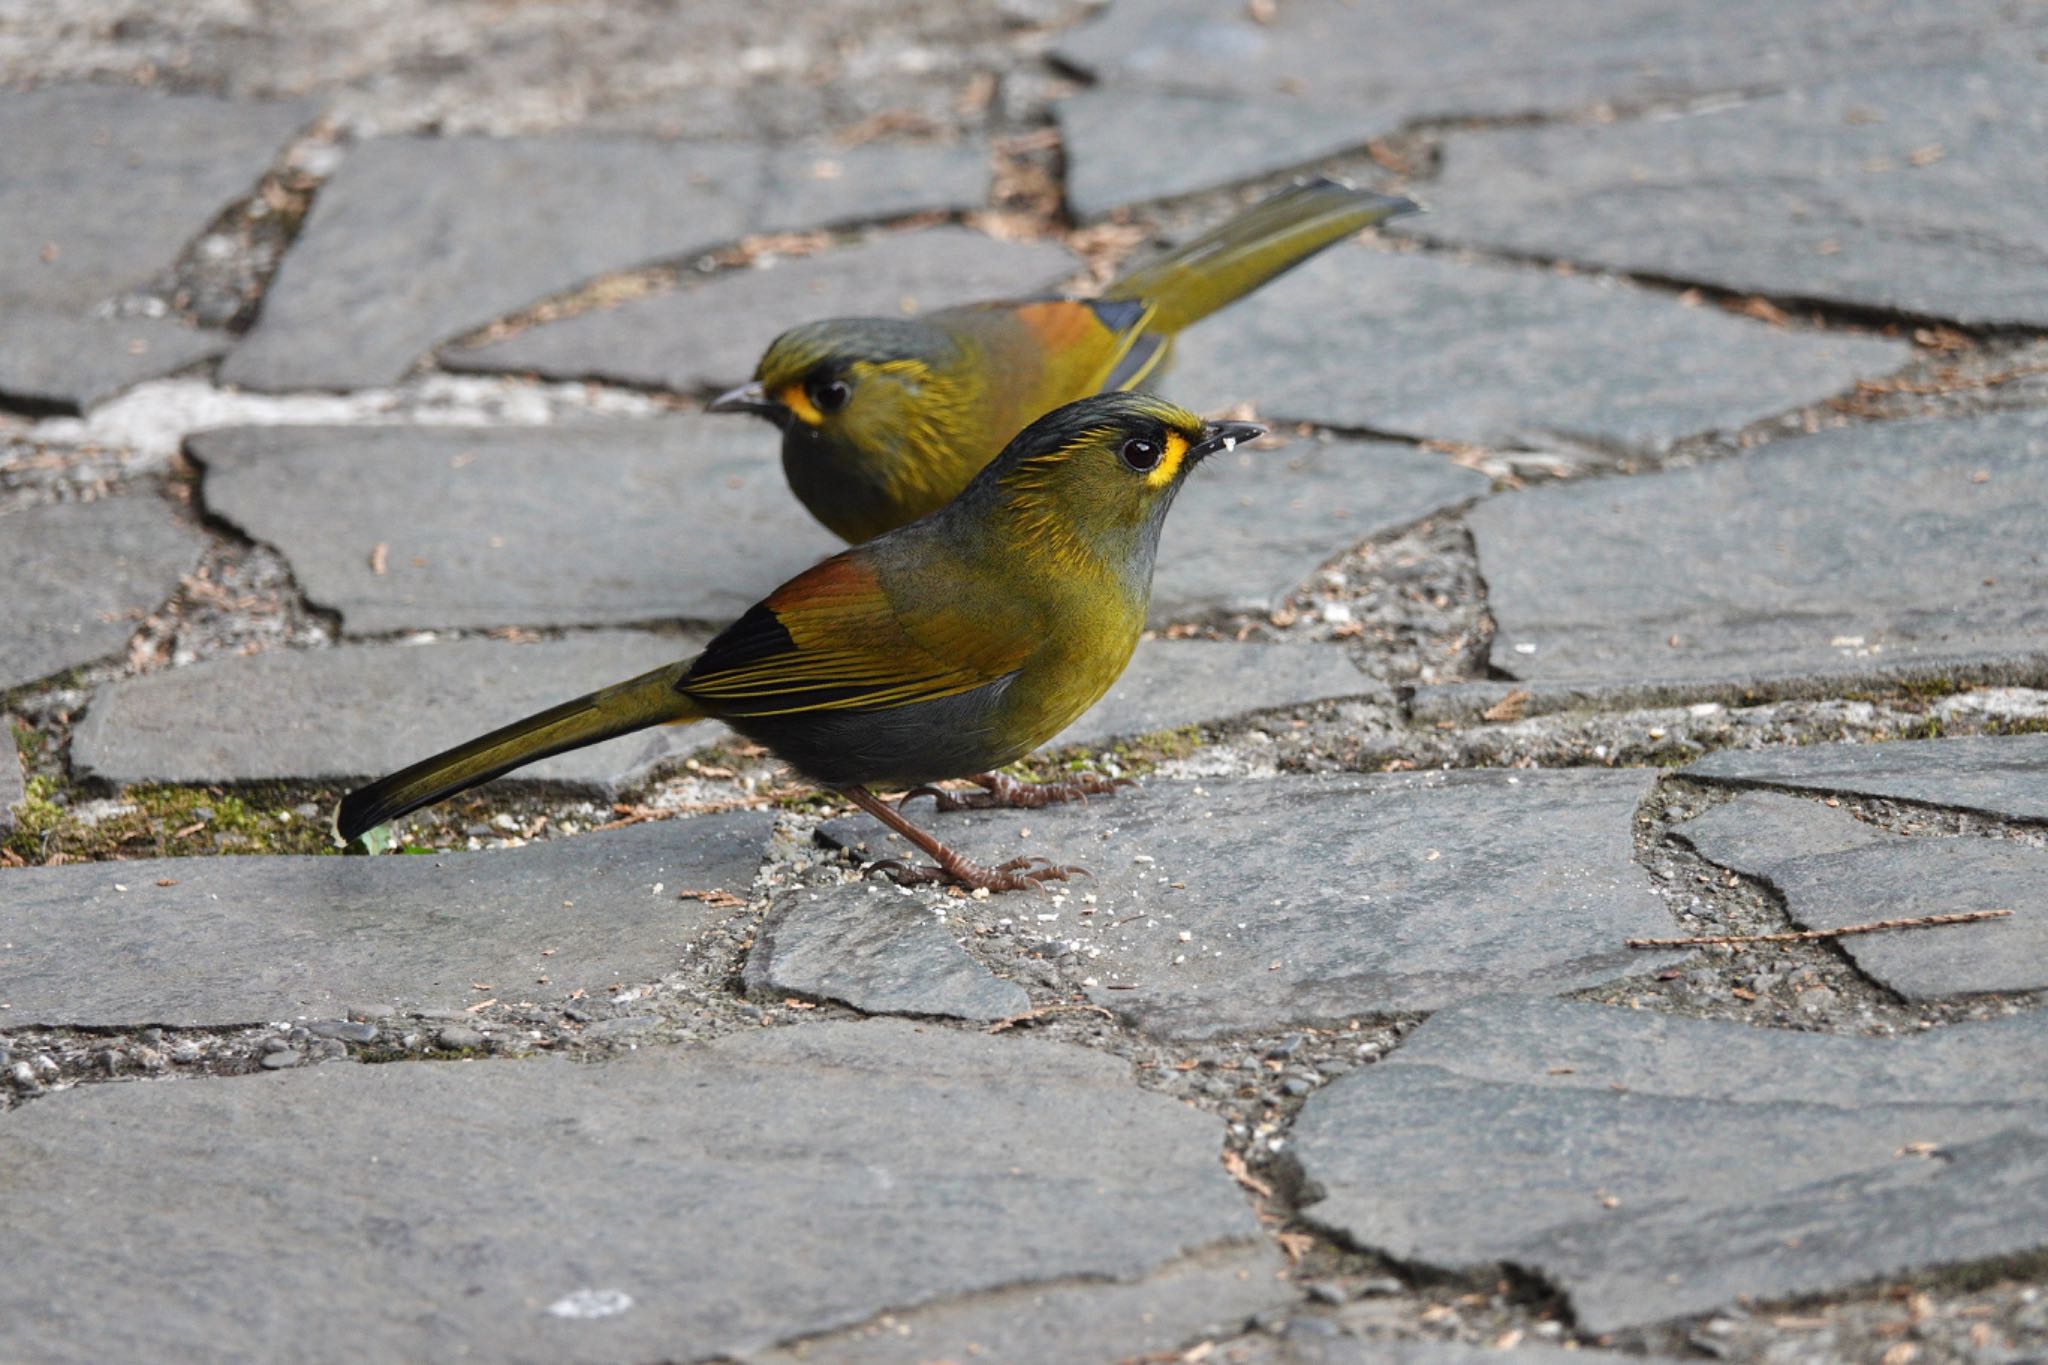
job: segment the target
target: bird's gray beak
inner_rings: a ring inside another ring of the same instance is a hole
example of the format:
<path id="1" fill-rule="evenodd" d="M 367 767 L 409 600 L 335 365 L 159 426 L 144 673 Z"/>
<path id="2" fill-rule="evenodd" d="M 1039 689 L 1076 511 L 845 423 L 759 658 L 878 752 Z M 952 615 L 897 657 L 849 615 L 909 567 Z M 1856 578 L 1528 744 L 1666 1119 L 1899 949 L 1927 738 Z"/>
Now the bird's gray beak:
<path id="1" fill-rule="evenodd" d="M 1248 442 L 1266 434 L 1267 428 L 1261 424 L 1231 421 L 1206 424 L 1202 439 L 1189 450 L 1189 459 L 1198 461 L 1216 453 L 1230 451 L 1241 442 Z"/>
<path id="2" fill-rule="evenodd" d="M 707 410 L 713 412 L 752 412 L 778 422 L 785 411 L 782 405 L 769 399 L 760 381 L 751 381 L 719 395 L 708 404 Z"/>
<path id="3" fill-rule="evenodd" d="M 1425 211 L 1424 207 L 1412 200 L 1402 196 L 1374 195 L 1372 207 L 1373 215 L 1368 223 L 1377 224 L 1398 217 Z"/>

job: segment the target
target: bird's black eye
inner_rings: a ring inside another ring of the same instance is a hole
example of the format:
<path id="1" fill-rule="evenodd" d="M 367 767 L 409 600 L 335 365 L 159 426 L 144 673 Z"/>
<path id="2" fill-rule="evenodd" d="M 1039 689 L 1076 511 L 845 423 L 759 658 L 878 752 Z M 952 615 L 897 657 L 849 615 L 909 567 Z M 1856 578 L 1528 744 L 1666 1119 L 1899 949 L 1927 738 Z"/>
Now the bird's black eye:
<path id="1" fill-rule="evenodd" d="M 1154 469 L 1159 463 L 1161 456 L 1161 447 L 1157 442 L 1144 438 L 1131 438 L 1124 443 L 1120 451 L 1121 460 L 1134 471 L 1145 472 Z"/>
<path id="2" fill-rule="evenodd" d="M 812 379 L 806 386 L 806 393 L 812 404 L 822 413 L 835 413 L 845 406 L 850 397 L 850 386 L 845 380 L 835 378 L 822 377 Z"/>

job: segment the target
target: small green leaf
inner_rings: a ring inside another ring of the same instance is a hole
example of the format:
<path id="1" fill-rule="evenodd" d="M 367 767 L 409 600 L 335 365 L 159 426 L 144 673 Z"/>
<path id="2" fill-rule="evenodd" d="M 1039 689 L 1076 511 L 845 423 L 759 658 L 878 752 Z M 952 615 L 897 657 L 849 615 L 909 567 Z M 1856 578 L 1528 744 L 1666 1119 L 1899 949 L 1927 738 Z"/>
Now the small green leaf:
<path id="1" fill-rule="evenodd" d="M 385 853 L 393 847 L 396 839 L 390 824 L 380 824 L 364 832 L 348 845 L 346 851 L 351 854 L 363 854 L 373 856 Z"/>

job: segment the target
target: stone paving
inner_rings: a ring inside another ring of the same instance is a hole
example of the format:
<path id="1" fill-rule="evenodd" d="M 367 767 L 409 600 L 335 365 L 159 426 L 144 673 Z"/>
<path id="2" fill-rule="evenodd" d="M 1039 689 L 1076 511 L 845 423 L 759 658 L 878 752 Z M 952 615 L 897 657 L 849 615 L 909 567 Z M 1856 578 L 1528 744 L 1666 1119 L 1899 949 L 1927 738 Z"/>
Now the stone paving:
<path id="1" fill-rule="evenodd" d="M 256 389 L 353 388 L 396 382 L 434 345 L 598 276 L 652 261 L 687 257 L 748 234 L 975 206 L 986 196 L 986 153 L 970 145 L 939 149 L 875 147 L 844 153 L 585 138 L 495 140 L 406 138 L 373 141 L 350 155 L 323 192 L 269 294 L 260 322 L 221 367 L 224 381 Z"/>
<path id="2" fill-rule="evenodd" d="M 1654 474 L 1622 485 L 1570 484 L 1483 504 L 1469 518 L 1496 625 L 1490 661 L 1499 674 L 1516 679 L 1592 684 L 1865 672 L 1883 665 L 2004 655 L 2040 656 L 2048 638 L 2048 567 L 2038 531 L 2048 523 L 2048 414 L 2026 413 L 1901 422 L 1786 441 L 1749 458 Z"/>
<path id="3" fill-rule="evenodd" d="M 0 516 L 0 573 L 11 585 L 37 584 L 35 592 L 9 592 L 0 614 L 0 688 L 18 687 L 122 650 L 143 616 L 169 596 L 199 557 L 204 540 L 169 504 L 143 490 L 131 495 L 94 502 L 28 507 Z"/>
<path id="4" fill-rule="evenodd" d="M 1077 274 L 1080 260 L 1052 242 L 1003 242 L 961 227 L 942 225 L 782 262 L 770 269 L 724 273 L 607 307 L 574 313 L 482 344 L 444 349 L 442 363 L 459 370 L 530 373 L 556 379 L 594 379 L 680 393 L 721 392 L 752 377 L 757 359 L 778 334 L 793 325 L 831 316 L 905 316 L 961 300 L 1031 296 Z"/>
<path id="5" fill-rule="evenodd" d="M 668 12 L 510 3 L 493 17 L 396 4 L 361 22 L 294 0 L 247 20 L 205 4 L 86 0 L 0 26 L 0 712 L 0 1201 L 8 1210 L 0 1357 L 43 1360 L 1227 1361 L 1237 1365 L 1691 1359 L 2020 1365 L 2048 1346 L 2048 241 L 2041 230 L 2048 10 L 1999 0 L 1443 3 L 1175 0 L 707 4 Z M 1085 805 L 920 816 L 972 857 L 1041 856 L 1091 871 L 1033 897 L 902 889 L 862 870 L 906 846 L 715 725 L 665 729 L 556 758 L 402 824 L 400 857 L 328 857 L 324 816 L 347 785 L 558 699 L 674 659 L 836 543 L 786 493 L 768 428 L 699 411 L 784 326 L 820 315 L 917 311 L 1103 280 L 1306 168 L 1413 195 L 1430 211 L 1335 249 L 1186 336 L 1161 388 L 1208 413 L 1249 406 L 1277 436 L 1203 469 L 1164 534 L 1149 635 L 1113 691 L 1027 766 L 1134 779 Z M 1986 908 L 2003 920 L 1814 940 L 1755 937 Z"/>
<path id="6" fill-rule="evenodd" d="M 669 1356 L 682 1341 L 699 1357 L 731 1358 L 903 1309 L 1027 1281 L 1134 1281 L 1207 1249 L 1252 1242 L 1258 1226 L 1215 1158 L 1210 1123 L 1169 1099 L 1131 1088 L 1118 1062 L 1054 1044 L 1007 1042 L 877 1022 L 770 1031 L 594 1068 L 550 1060 L 523 1067 L 337 1067 L 230 1087 L 104 1088 L 80 1097 L 94 1137 L 86 1147 L 55 1105 L 31 1107 L 11 1133 L 14 1228 L 38 1245 L 57 1237 L 70 1249 L 9 1276 L 4 1296 L 16 1348 L 37 1359 L 93 1359 L 139 1344 L 133 1322 L 148 1321 L 151 1349 L 188 1359 L 209 1353 L 227 1328 L 246 1354 L 342 1360 L 464 1352 L 495 1358 L 596 1360 Z M 1269 1262 L 1252 1256 L 1246 1277 L 1214 1299 L 1173 1292 L 1137 1298 L 1169 1343 L 1277 1293 Z M 188 1265 L 131 1258 L 203 1218 L 233 1235 L 197 1239 Z M 215 1158 L 221 1131 L 276 1154 L 253 1170 Z M 123 1313 L 111 1316 L 95 1280 L 118 1269 Z M 245 1316 L 239 1302 L 250 1279 L 267 1280 L 267 1306 Z M 459 1132 L 463 1174 L 447 1169 L 447 1141 Z"/>
<path id="7" fill-rule="evenodd" d="M 2046 22 L 2035 9 L 1976 0 L 1950 5 L 1923 0 L 1869 7 L 1842 0 L 1787 6 L 1767 0 L 1740 0 L 1681 17 L 1653 0 L 1562 0 L 1502 15 L 1484 0 L 1451 0 L 1417 16 L 1393 0 L 1338 6 L 1247 7 L 1230 0 L 1194 0 L 1186 5 L 1120 4 L 1060 40 L 1057 54 L 1097 83 L 1059 106 L 1073 164 L 1073 202 L 1088 217 L 1114 206 L 1197 190 L 1308 161 L 1432 120 L 1556 118 L 1684 105 L 1699 99 L 1810 84 L 1853 73 L 1874 85 L 1897 71 L 1955 59 L 1979 60 L 2037 46 Z"/>
<path id="8" fill-rule="evenodd" d="M 0 392 L 11 406 L 80 409 L 136 382 L 220 355 L 233 341 L 224 331 L 190 326 L 162 306 L 128 298 L 149 289 L 220 211 L 250 194 L 290 137 L 313 118 L 314 108 L 303 104 L 246 104 L 192 96 L 167 97 L 132 89 L 61 87 L 34 91 L 0 91 L 0 143 L 9 148 L 9 170 L 0 191 Z"/>
<path id="9" fill-rule="evenodd" d="M 2042 326 L 2048 313 L 2048 99 L 2035 62 L 2016 61 L 1896 71 L 1791 91 L 1687 119 L 1639 122 L 1615 129 L 1556 127 L 1491 131 L 1450 138 L 1427 234 L 1434 238 L 1725 287 L 1982 324 Z"/>
<path id="10" fill-rule="evenodd" d="M 1914 837 L 1879 829 L 1836 810 L 1776 794 L 1749 794 L 1678 827 L 1676 835 L 1715 864 L 1760 878 L 1784 898 L 1789 918 L 1802 928 L 1831 928 L 1867 921 L 1871 906 L 1882 903 L 1887 917 L 2010 909 L 2011 917 L 1966 937 L 1906 936 L 1845 940 L 1842 948 L 1866 975 L 1909 1000 L 1988 991 L 2038 991 L 2048 986 L 2048 855 L 2024 842 L 2004 839 Z"/>
<path id="11" fill-rule="evenodd" d="M 73 735 L 71 762 L 78 774 L 106 784 L 307 781 L 341 784 L 369 779 L 412 761 L 464 727 L 506 724 L 588 689 L 592 678 L 635 676 L 693 651 L 702 636 L 598 631 L 527 643 L 473 637 L 432 644 L 378 644 L 331 651 L 274 651 L 242 659 L 220 659 L 119 681 L 104 687 Z M 518 780 L 613 797 L 717 741 L 709 727 L 650 730 L 549 758 L 521 770 Z"/>
<path id="12" fill-rule="evenodd" d="M 308 857 L 138 861 L 23 870 L 11 880 L 0 929 L 11 949 L 0 981 L 13 1023 L 213 1026 L 401 1006 L 446 1009 L 475 1003 L 481 982 L 515 995 L 573 996 L 660 971 L 719 915 L 709 901 L 678 901 L 667 886 L 744 892 L 751 884 L 771 822 L 761 812 L 732 812 L 671 829 L 645 826 L 495 855 L 458 852 L 412 860 L 351 860 Z"/>
<path id="13" fill-rule="evenodd" d="M 1828 1038 L 1581 1005 L 1518 1000 L 1448 1011 L 1423 1026 L 1389 1061 L 1338 1081 L 1308 1101 L 1296 1128 L 1300 1165 L 1323 1195 L 1306 1217 L 1406 1261 L 1526 1265 L 1569 1293 L 1582 1326 L 1598 1333 L 1746 1298 L 1777 1299 L 1903 1271 L 1925 1260 L 1970 1261 L 2036 1249 L 2048 1166 L 2048 1032 L 2039 1013 L 1899 1041 Z"/>
<path id="14" fill-rule="evenodd" d="M 1631 856 L 1630 816 L 1650 787 L 1641 773 L 1465 773 L 1148 784 L 1142 792 L 1064 809 L 937 817 L 931 828 L 974 858 L 1015 846 L 1086 863 L 1095 876 L 1030 913 L 1045 954 L 1083 969 L 1089 997 L 1151 1032 L 1178 1038 L 1279 1031 L 1354 1015 L 1419 1013 L 1494 989 L 1566 990 L 1660 963 L 1615 945 L 1666 925 L 1664 910 Z M 823 825 L 820 836 L 874 856 L 905 856 L 908 846 L 855 818 Z M 868 900 L 877 888 L 855 885 L 831 894 L 816 933 L 831 933 L 845 902 Z M 808 930 L 806 906 L 784 921 L 778 940 Z"/>
<path id="15" fill-rule="evenodd" d="M 1893 371 L 1908 355 L 1898 343 L 1852 335 L 1802 335 L 1606 283 L 1435 257 L 1333 253 L 1307 265 L 1247 301 L 1212 328 L 1192 334 L 1164 388 L 1188 401 L 1200 393 L 1256 404 L 1271 416 L 1412 437 L 1542 449 L 1563 441 L 1599 449 L 1658 450 L 1707 430 L 1734 430 Z"/>

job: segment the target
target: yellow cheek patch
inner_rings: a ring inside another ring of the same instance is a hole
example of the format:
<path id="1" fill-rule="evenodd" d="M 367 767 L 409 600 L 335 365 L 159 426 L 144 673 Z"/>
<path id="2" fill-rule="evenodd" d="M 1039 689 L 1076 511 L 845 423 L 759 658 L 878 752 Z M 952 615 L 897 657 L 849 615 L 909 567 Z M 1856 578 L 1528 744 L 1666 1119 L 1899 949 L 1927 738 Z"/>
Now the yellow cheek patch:
<path id="1" fill-rule="evenodd" d="M 776 397 L 798 420 L 809 426 L 816 427 L 822 423 L 823 415 L 810 401 L 801 384 L 792 384 L 780 390 Z"/>
<path id="2" fill-rule="evenodd" d="M 1165 437 L 1165 444 L 1160 461 L 1146 476 L 1147 487 L 1158 488 L 1167 485 L 1174 479 L 1190 446 L 1188 440 L 1176 431 L 1169 430 Z"/>

